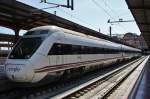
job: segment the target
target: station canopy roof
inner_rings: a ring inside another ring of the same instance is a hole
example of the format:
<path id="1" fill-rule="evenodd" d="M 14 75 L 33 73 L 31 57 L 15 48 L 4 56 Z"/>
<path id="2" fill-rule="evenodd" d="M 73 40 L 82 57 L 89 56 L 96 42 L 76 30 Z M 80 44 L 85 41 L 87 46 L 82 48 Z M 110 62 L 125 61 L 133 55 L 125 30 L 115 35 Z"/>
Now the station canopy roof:
<path id="1" fill-rule="evenodd" d="M 15 42 L 15 36 L 14 35 L 9 35 L 9 34 L 0 33 L 0 47 L 12 47 L 14 45 L 12 43 Z M 5 43 L 2 43 L 2 42 L 5 42 Z M 9 42 L 9 43 L 8 43 Z M 10 43 L 11 42 L 11 43 Z"/>
<path id="2" fill-rule="evenodd" d="M 142 35 L 147 43 L 147 44 L 150 50 L 150 0 L 126 0 L 128 6 L 130 10 L 133 15 L 133 17 L 134 17 L 137 24 L 140 30 Z"/>
<path id="3" fill-rule="evenodd" d="M 44 11 L 33 7 L 22 3 L 15 0 L 0 0 L 0 26 L 4 26 L 5 27 L 10 28 L 16 31 L 21 29 L 28 30 L 35 27 L 39 26 L 48 25 L 54 25 L 68 29 L 78 31 L 76 32 L 81 32 L 85 34 L 94 36 L 109 40 L 119 43 L 126 44 L 124 43 L 119 41 L 103 34 L 85 27 L 78 24 L 70 21 L 68 20 L 55 15 Z"/>
<path id="4" fill-rule="evenodd" d="M 13 42 L 15 40 L 15 36 L 13 35 L 6 34 L 2 33 L 0 33 L 0 42 Z"/>

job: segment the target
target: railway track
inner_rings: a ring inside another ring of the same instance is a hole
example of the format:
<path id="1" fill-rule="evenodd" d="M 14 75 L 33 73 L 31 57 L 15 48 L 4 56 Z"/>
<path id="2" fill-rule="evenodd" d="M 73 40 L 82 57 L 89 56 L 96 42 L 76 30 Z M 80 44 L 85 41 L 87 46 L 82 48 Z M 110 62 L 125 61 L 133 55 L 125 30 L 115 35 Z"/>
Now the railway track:
<path id="1" fill-rule="evenodd" d="M 96 78 L 82 85 L 71 90 L 54 97 L 51 98 L 54 99 L 106 99 L 108 95 L 109 96 L 124 80 L 144 61 L 145 57 L 144 57 L 142 58 L 141 58 L 130 63 L 118 69 L 113 71 L 114 72 L 109 73 L 106 75 L 105 76 Z"/>
<path id="2" fill-rule="evenodd" d="M 59 99 L 64 98 L 64 99 L 68 98 L 72 99 L 75 98 L 79 98 L 83 99 L 84 96 L 86 99 L 87 95 L 89 97 L 88 91 L 90 93 L 97 87 L 103 84 L 107 81 L 109 82 L 113 82 L 114 81 L 113 76 L 115 76 L 117 80 L 118 77 L 119 79 L 119 74 L 117 74 L 126 68 L 127 68 L 131 65 L 137 63 L 137 61 L 139 61 L 138 65 L 139 64 L 146 58 L 140 58 L 131 62 L 126 65 L 124 65 L 116 69 L 117 68 L 111 68 L 115 70 L 112 71 L 111 69 L 109 72 L 105 72 L 101 73 L 103 71 L 96 73 L 95 72 L 89 76 L 79 77 L 75 78 L 65 81 L 61 82 L 57 82 L 57 84 L 46 85 L 35 88 L 18 88 L 10 90 L 8 92 L 6 91 L 2 93 L 0 93 L 0 98 L 3 99 L 38 99 L 50 99 L 48 98 Z M 136 68 L 136 66 L 132 68 L 132 69 Z M 92 94 L 90 94 L 90 97 L 92 97 Z M 99 93 L 99 91 L 96 92 Z M 105 75 L 102 74 L 104 73 Z M 105 88 L 104 86 L 103 88 Z M 94 94 L 96 94 L 95 92 Z M 110 72 L 111 71 L 113 72 Z"/>

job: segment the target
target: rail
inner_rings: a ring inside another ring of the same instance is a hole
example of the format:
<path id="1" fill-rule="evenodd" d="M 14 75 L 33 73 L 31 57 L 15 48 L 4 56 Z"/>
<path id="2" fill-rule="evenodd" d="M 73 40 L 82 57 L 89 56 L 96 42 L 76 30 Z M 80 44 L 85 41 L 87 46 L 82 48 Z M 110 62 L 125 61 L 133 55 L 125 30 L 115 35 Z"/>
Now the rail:
<path id="1" fill-rule="evenodd" d="M 99 93 L 100 94 L 98 98 L 100 99 L 103 98 L 103 99 L 109 94 L 112 89 L 113 91 L 113 88 L 126 78 L 129 74 L 143 62 L 145 58 L 143 57 L 141 58 L 136 60 L 128 64 L 123 67 L 117 69 L 105 75 L 106 76 L 96 78 L 88 82 L 73 89 L 65 92 L 59 95 L 53 97 L 50 99 L 73 99 L 78 98 L 83 99 L 83 98 L 85 99 L 92 98 L 94 95 Z M 110 82 L 115 82 L 113 83 L 108 83 Z M 98 86 L 99 88 L 99 89 L 97 88 Z M 118 81 L 115 81 L 116 80 Z"/>
<path id="2" fill-rule="evenodd" d="M 45 85 L 37 87 L 37 86 L 33 88 L 15 88 L 15 87 L 10 90 L 5 90 L 7 91 L 1 94 L 0 93 L 0 98 L 15 99 L 54 99 L 64 99 L 69 98 L 73 99 L 76 98 L 85 99 L 92 98 L 97 94 L 100 92 L 102 95 L 101 95 L 97 98 L 102 98 L 102 96 L 105 96 L 106 93 L 110 91 L 109 90 L 115 86 L 114 84 L 117 84 L 118 81 L 122 79 L 123 75 L 125 76 L 131 71 L 137 67 L 145 58 L 146 57 L 142 57 L 133 61 L 133 60 L 129 63 L 125 65 L 118 65 L 118 67 L 112 68 L 108 70 L 99 71 L 97 72 L 98 73 L 92 72 L 96 74 L 91 75 L 91 73 L 86 75 L 84 75 L 83 79 L 82 77 L 76 78 L 72 78 L 71 80 L 67 80 L 65 81 L 52 84 Z M 103 84 L 103 87 L 100 87 L 101 89 L 102 90 L 98 90 L 96 89 Z M 99 91 L 103 90 L 102 91 L 102 92 Z M 110 83 L 114 83 L 112 84 Z M 110 84 L 112 85 L 109 85 Z"/>

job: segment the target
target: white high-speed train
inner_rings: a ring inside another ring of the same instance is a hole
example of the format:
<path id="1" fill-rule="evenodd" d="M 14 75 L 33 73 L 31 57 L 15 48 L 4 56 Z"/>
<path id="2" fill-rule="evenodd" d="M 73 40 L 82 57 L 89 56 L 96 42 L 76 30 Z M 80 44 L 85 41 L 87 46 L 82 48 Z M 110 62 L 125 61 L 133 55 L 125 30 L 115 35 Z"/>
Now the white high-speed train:
<path id="1" fill-rule="evenodd" d="M 105 66 L 105 64 L 109 64 L 118 60 L 123 60 L 121 59 L 136 57 L 140 55 L 141 51 L 141 50 L 124 45 L 115 43 L 110 41 L 98 38 L 69 30 L 54 26 L 43 26 L 35 28 L 34 28 L 28 31 L 16 44 L 12 51 L 9 55 L 7 60 L 5 64 L 7 77 L 13 81 L 18 82 L 32 82 L 30 83 L 38 82 L 47 77 L 51 80 L 54 80 L 59 78 L 65 75 L 70 75 L 75 74 L 81 72 L 85 72 L 91 70 L 95 68 L 100 68 Z"/>

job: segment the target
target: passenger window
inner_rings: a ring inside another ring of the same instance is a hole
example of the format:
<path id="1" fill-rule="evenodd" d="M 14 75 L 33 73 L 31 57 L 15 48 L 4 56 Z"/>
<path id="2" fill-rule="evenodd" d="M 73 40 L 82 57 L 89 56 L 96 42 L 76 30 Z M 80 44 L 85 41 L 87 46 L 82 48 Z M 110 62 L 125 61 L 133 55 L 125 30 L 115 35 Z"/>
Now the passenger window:
<path id="1" fill-rule="evenodd" d="M 61 54 L 61 45 L 56 43 L 55 43 L 50 50 L 48 54 L 49 55 L 57 55 Z"/>
<path id="2" fill-rule="evenodd" d="M 121 51 L 117 50 L 105 48 L 92 47 L 86 46 L 78 45 L 64 44 L 57 43 L 53 44 L 53 45 L 48 54 L 49 55 L 70 55 L 85 54 L 112 54 L 120 52 Z"/>
<path id="3" fill-rule="evenodd" d="M 80 46 L 76 45 L 73 45 L 72 48 L 72 54 L 79 54 L 80 50 Z"/>
<path id="4" fill-rule="evenodd" d="M 72 45 L 68 44 L 62 44 L 62 50 L 61 48 L 62 52 L 61 54 L 63 55 L 67 54 L 67 55 L 72 53 Z"/>

